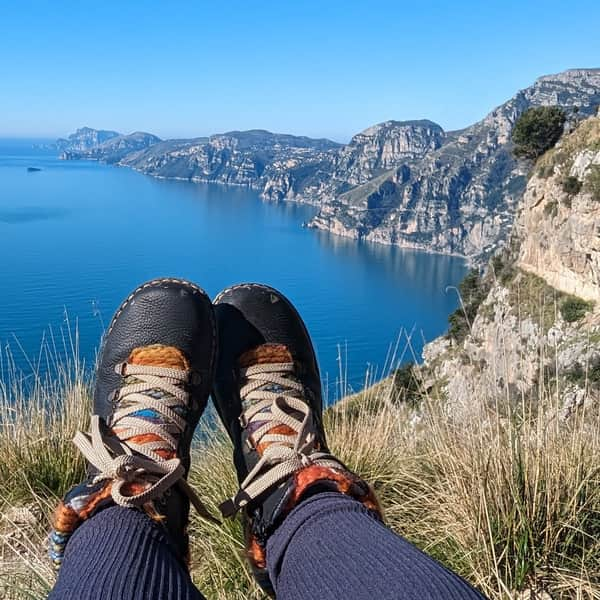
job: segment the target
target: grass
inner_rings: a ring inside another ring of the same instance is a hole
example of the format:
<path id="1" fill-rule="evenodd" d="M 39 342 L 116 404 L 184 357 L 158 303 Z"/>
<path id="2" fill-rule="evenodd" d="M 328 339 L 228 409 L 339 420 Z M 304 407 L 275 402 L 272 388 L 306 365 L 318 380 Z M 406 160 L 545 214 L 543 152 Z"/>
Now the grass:
<path id="1" fill-rule="evenodd" d="M 521 320 L 528 318 L 542 326 L 543 331 L 547 332 L 557 319 L 557 309 L 558 303 L 563 301 L 565 294 L 550 286 L 543 278 L 525 271 L 516 268 L 514 278 L 509 286 L 509 299 L 511 306 L 519 308 L 519 316 Z"/>
<path id="2" fill-rule="evenodd" d="M 560 311 L 563 318 L 566 322 L 571 323 L 581 320 L 586 314 L 588 312 L 592 310 L 594 306 L 593 302 L 583 300 L 575 296 L 568 295 L 562 302 L 560 306 Z"/>
<path id="3" fill-rule="evenodd" d="M 564 175 L 568 175 L 573 163 L 574 158 L 580 151 L 585 150 L 597 151 L 600 147 L 600 118 L 595 117 L 591 117 L 580 122 L 573 132 L 562 137 L 559 144 L 545 153 L 537 162 L 536 166 L 538 174 L 542 177 L 546 177 L 555 172 L 554 167 L 558 166 Z"/>
<path id="4" fill-rule="evenodd" d="M 389 526 L 465 577 L 493 599 L 516 597 L 516 590 L 546 590 L 555 598 L 600 598 L 600 421 L 596 406 L 584 407 L 566 423 L 547 415 L 556 414 L 552 392 L 538 397 L 534 415 L 527 402 L 499 410 L 477 403 L 471 416 L 458 422 L 445 412 L 440 399 L 424 391 L 424 402 L 418 410 L 398 401 L 398 387 L 390 379 L 327 411 L 326 424 L 333 452 L 374 484 L 382 501 Z M 58 496 L 81 477 L 83 465 L 68 441 L 75 429 L 86 426 L 89 391 L 81 371 L 66 369 L 54 383 L 35 384 L 29 392 L 19 384 L 1 386 L 0 407 L 0 597 L 9 599 L 42 598 L 52 585 L 53 576 L 44 555 L 49 516 Z M 221 528 L 194 517 L 191 524 L 193 578 L 208 597 L 227 599 L 262 599 L 244 563 L 240 520 L 227 521 Z M 232 451 L 221 429 L 205 429 L 197 444 L 190 479 L 212 509 L 236 489 L 230 457 Z"/>
<path id="5" fill-rule="evenodd" d="M 576 177 L 572 176 L 567 176 L 563 178 L 561 183 L 563 191 L 568 194 L 571 195 L 577 194 L 581 190 L 582 184 L 580 180 Z"/>

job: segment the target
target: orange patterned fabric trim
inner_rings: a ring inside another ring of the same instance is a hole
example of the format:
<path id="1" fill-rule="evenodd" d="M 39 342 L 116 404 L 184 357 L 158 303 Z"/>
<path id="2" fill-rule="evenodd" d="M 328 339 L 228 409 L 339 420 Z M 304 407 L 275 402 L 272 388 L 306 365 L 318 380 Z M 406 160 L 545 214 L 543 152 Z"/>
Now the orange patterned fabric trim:
<path id="1" fill-rule="evenodd" d="M 249 542 L 247 552 L 249 558 L 256 567 L 262 569 L 266 569 L 266 550 L 258 541 L 254 536 L 251 536 Z"/>
<path id="2" fill-rule="evenodd" d="M 80 522 L 80 517 L 72 508 L 64 504 L 62 500 L 61 500 L 55 510 L 53 517 L 53 525 L 54 529 L 63 533 L 70 533 L 75 530 Z"/>
<path id="3" fill-rule="evenodd" d="M 94 511 L 97 507 L 102 501 L 111 497 L 112 481 L 108 481 L 105 487 L 95 495 L 93 496 L 91 500 L 85 508 L 80 511 L 79 515 L 82 520 L 86 519 L 93 514 Z"/>
<path id="4" fill-rule="evenodd" d="M 246 368 L 261 364 L 286 363 L 293 362 L 293 357 L 285 345 L 279 344 L 271 344 L 267 343 L 261 345 L 242 354 L 238 361 L 240 368 Z"/>
<path id="5" fill-rule="evenodd" d="M 269 429 L 268 434 L 271 435 L 277 434 L 282 435 L 293 436 L 296 432 L 290 427 L 286 425 L 279 425 Z M 262 456 L 264 452 L 273 442 L 263 442 L 258 444 L 256 448 L 259 456 Z"/>
<path id="6" fill-rule="evenodd" d="M 376 512 L 383 518 L 382 510 L 377 498 L 371 486 L 352 473 L 333 469 L 316 465 L 311 465 L 299 471 L 294 475 L 294 480 L 293 491 L 288 501 L 287 509 L 290 510 L 296 505 L 304 493 L 314 484 L 325 481 L 332 483 L 338 491 L 359 501 L 367 508 Z"/>
<path id="7" fill-rule="evenodd" d="M 153 366 L 168 368 L 173 368 L 183 370 L 189 370 L 190 367 L 189 362 L 182 352 L 176 347 L 155 344 L 147 346 L 136 348 L 131 352 L 127 362 L 138 365 Z"/>

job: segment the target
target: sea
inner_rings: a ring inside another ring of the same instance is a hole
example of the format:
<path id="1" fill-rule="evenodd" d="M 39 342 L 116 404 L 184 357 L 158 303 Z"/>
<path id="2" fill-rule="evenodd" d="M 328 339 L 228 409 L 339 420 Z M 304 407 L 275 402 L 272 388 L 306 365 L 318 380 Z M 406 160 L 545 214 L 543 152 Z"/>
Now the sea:
<path id="1" fill-rule="evenodd" d="M 61 161 L 45 140 L 0 140 L 0 385 L 8 371 L 21 373 L 25 378 L 51 372 L 64 357 L 77 358 L 92 373 L 100 339 L 119 303 L 140 283 L 163 275 L 191 279 L 214 297 L 221 289 L 240 282 L 262 282 L 277 288 L 291 299 L 306 322 L 318 354 L 327 402 L 332 401 L 388 374 L 404 362 L 421 360 L 423 344 L 446 332 L 448 316 L 459 304 L 455 287 L 468 270 L 463 259 L 352 240 L 303 227 L 315 212 L 315 207 L 288 202 L 276 203 L 262 201 L 255 189 L 158 179 L 126 169 L 90 161 Z"/>

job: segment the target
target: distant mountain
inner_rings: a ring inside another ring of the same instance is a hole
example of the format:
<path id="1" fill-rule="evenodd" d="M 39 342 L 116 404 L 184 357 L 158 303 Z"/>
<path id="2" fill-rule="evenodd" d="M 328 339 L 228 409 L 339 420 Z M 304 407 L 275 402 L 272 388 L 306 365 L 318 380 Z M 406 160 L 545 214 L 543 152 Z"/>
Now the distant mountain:
<path id="1" fill-rule="evenodd" d="M 371 180 L 390 169 L 400 166 L 405 161 L 419 158 L 441 146 L 445 138 L 444 132 L 440 126 L 430 121 L 389 121 L 373 126 L 354 136 L 348 144 L 337 148 L 336 152 L 331 152 L 314 160 L 280 166 L 276 176 L 265 182 L 262 194 L 264 198 L 274 200 L 296 200 L 314 203 L 320 203 L 336 197 L 354 187 Z"/>
<path id="2" fill-rule="evenodd" d="M 571 122 L 594 114 L 600 104 L 600 69 L 579 69 L 543 77 L 494 110 L 482 120 L 461 131 L 447 132 L 431 121 L 388 121 L 371 127 L 356 135 L 345 146 L 329 140 L 271 133 L 263 130 L 239 131 L 188 140 L 161 140 L 149 134 L 120 135 L 115 132 L 97 131 L 83 128 L 68 138 L 63 158 L 92 158 L 120 164 L 153 176 L 248 186 L 258 190 L 263 198 L 270 200 L 288 200 L 317 204 L 321 210 L 309 225 L 353 238 L 464 256 L 476 261 L 482 260 L 504 241 L 512 225 L 516 202 L 524 190 L 526 167 L 512 157 L 511 131 L 514 124 L 523 111 L 532 106 L 557 105 L 565 108 Z"/>
<path id="3" fill-rule="evenodd" d="M 59 151 L 84 152 L 96 147 L 110 139 L 121 135 L 117 132 L 108 130 L 98 130 L 87 127 L 77 129 L 75 133 L 71 134 L 67 139 L 61 138 L 57 140 L 56 145 Z"/>
<path id="4" fill-rule="evenodd" d="M 83 142 L 80 142 L 78 138 L 75 143 L 62 149 L 61 158 L 65 160 L 86 159 L 97 160 L 101 160 L 108 163 L 116 163 L 126 156 L 132 153 L 146 148 L 162 141 L 160 138 L 154 135 L 142 132 L 135 132 L 129 135 L 117 134 L 106 137 L 106 135 L 98 135 L 94 136 L 91 132 L 95 132 L 85 127 L 86 131 Z M 94 145 L 88 142 L 95 137 L 99 139 L 107 138 Z M 97 134 L 112 134 L 116 132 L 99 132 Z M 78 130 L 79 133 L 84 130 Z"/>
<path id="5" fill-rule="evenodd" d="M 193 140 L 170 141 L 151 147 L 144 151 L 126 156 L 120 163 L 150 175 L 168 178 L 180 178 L 198 182 L 215 182 L 227 184 L 244 185 L 263 190 L 267 183 L 277 178 L 278 174 L 296 165 L 313 165 L 328 160 L 329 155 L 337 150 L 340 145 L 328 140 L 277 134 L 259 130 L 242 132 L 231 132 Z"/>

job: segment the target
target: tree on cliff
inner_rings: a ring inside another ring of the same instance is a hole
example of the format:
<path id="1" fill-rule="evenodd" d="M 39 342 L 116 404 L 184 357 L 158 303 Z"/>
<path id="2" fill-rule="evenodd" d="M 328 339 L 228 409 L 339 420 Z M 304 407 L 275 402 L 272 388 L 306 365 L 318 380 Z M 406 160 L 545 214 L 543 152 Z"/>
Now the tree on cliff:
<path id="1" fill-rule="evenodd" d="M 520 117 L 513 128 L 512 139 L 515 145 L 513 152 L 516 157 L 523 158 L 536 159 L 549 149 L 553 147 L 562 135 L 566 116 L 562 108 L 555 106 L 543 106 L 527 109 Z"/>

